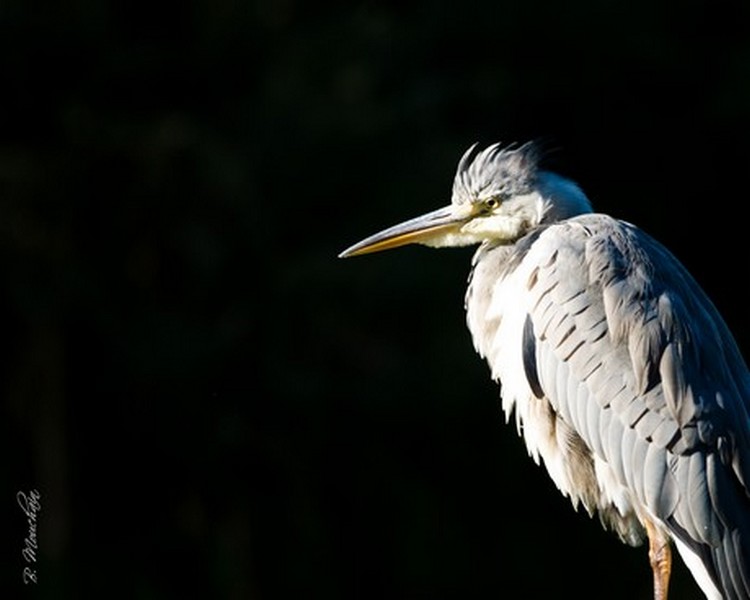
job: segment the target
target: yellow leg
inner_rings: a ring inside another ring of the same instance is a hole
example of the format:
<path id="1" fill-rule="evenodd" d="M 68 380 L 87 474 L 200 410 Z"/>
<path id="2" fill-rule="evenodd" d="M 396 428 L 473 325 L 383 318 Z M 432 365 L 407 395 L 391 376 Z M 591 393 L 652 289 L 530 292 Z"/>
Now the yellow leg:
<path id="1" fill-rule="evenodd" d="M 653 573 L 654 587 L 654 600 L 667 600 L 669 583 L 672 563 L 672 557 L 669 539 L 647 519 L 643 519 L 646 528 L 649 541 L 649 558 Z"/>

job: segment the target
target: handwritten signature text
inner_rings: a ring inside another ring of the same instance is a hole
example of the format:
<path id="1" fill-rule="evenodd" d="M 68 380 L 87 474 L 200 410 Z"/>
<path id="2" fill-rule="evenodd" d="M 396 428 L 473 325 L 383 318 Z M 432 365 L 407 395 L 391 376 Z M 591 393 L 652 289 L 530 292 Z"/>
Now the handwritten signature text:
<path id="1" fill-rule="evenodd" d="M 41 505 L 40 501 L 41 495 L 38 490 L 34 489 L 27 494 L 21 491 L 16 494 L 17 503 L 27 517 L 28 525 L 28 533 L 24 540 L 24 546 L 21 553 L 27 565 L 23 570 L 23 580 L 25 584 L 33 583 L 37 584 L 37 575 L 36 568 L 32 567 L 36 565 L 38 548 L 37 531 L 38 514 L 41 509 Z"/>

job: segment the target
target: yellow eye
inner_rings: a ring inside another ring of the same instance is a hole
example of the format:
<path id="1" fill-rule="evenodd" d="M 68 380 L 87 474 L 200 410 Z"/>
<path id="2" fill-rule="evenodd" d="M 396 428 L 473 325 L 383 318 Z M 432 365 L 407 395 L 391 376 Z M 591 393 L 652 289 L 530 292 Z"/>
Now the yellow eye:
<path id="1" fill-rule="evenodd" d="M 492 197 L 487 199 L 483 202 L 485 209 L 491 211 L 495 209 L 500 205 L 500 200 L 496 197 Z"/>

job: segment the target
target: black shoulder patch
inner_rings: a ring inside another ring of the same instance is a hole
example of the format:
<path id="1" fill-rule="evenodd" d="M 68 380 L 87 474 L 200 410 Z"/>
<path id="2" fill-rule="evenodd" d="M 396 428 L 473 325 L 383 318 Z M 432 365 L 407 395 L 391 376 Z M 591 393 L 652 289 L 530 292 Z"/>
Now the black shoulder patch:
<path id="1" fill-rule="evenodd" d="M 522 358 L 525 374 L 530 387 L 532 391 L 537 398 L 543 398 L 545 395 L 543 391 L 539 380 L 536 359 L 536 340 L 533 327 L 533 324 L 529 315 L 527 315 L 524 326 L 522 344 Z"/>

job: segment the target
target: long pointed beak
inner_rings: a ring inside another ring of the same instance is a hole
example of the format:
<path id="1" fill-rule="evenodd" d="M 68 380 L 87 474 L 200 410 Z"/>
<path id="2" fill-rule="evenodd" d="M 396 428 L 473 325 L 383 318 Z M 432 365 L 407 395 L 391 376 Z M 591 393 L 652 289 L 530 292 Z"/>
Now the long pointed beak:
<path id="1" fill-rule="evenodd" d="M 420 243 L 430 245 L 430 242 L 453 232 L 457 232 L 470 216 L 461 206 L 450 205 L 393 226 L 366 238 L 343 251 L 338 257 L 342 258 L 381 251 L 415 243 Z"/>

